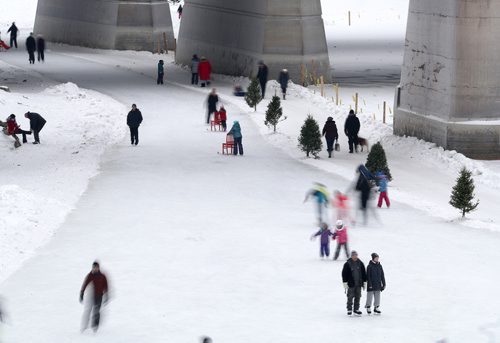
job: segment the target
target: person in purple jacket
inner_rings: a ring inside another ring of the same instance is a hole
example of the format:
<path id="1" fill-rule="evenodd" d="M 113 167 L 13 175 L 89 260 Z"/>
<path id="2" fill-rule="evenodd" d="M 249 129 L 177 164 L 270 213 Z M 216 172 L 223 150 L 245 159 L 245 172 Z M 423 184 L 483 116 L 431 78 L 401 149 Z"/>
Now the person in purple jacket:
<path id="1" fill-rule="evenodd" d="M 319 231 L 318 232 L 311 236 L 311 240 L 315 240 L 315 237 L 319 236 L 321 237 L 320 242 L 320 257 L 323 258 L 326 256 L 328 258 L 330 254 L 330 247 L 329 249 L 330 242 L 330 238 L 333 234 L 328 227 L 327 223 L 322 223 Z"/>

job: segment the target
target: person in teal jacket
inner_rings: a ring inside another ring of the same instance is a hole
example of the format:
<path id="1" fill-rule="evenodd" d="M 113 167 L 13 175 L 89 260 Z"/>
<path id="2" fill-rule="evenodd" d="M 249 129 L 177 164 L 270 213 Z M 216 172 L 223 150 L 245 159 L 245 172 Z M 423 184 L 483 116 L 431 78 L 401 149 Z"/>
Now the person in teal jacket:
<path id="1" fill-rule="evenodd" d="M 243 155 L 242 136 L 241 129 L 240 125 L 238 121 L 234 121 L 231 129 L 228 133 L 228 135 L 232 135 L 234 139 L 234 147 L 233 151 L 234 155 L 238 155 L 238 151 L 240 155 Z"/>
<path id="2" fill-rule="evenodd" d="M 162 84 L 163 86 L 164 82 L 164 61 L 162 60 L 160 60 L 158 64 L 158 74 L 157 83 L 158 85 Z"/>

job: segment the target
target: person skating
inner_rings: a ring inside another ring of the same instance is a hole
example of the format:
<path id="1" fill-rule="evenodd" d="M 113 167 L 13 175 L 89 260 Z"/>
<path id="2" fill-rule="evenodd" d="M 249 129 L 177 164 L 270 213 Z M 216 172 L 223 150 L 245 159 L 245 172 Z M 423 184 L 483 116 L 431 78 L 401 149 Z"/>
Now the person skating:
<path id="1" fill-rule="evenodd" d="M 217 111 L 217 105 L 219 101 L 219 96 L 218 98 L 217 92 L 215 88 L 213 88 L 210 93 L 207 99 L 207 116 L 206 123 L 209 124 L 210 122 L 211 117 L 212 113 L 213 113 Z"/>
<path id="2" fill-rule="evenodd" d="M 89 321 L 93 330 L 97 331 L 100 321 L 100 310 L 102 305 L 107 303 L 108 299 L 108 284 L 106 276 L 100 271 L 100 267 L 98 262 L 94 262 L 91 271 L 86 277 L 80 291 L 80 303 L 82 303 L 84 299 L 84 294 L 88 285 L 92 284 L 93 288 L 93 293 L 89 302 L 85 309 L 82 320 L 81 332 L 85 331 L 88 327 Z"/>
<path id="3" fill-rule="evenodd" d="M 347 296 L 347 314 L 350 316 L 353 312 L 357 315 L 361 315 L 363 313 L 359 311 L 360 305 L 361 292 L 366 288 L 367 279 L 365 266 L 361 260 L 359 259 L 356 251 L 351 251 L 351 258 L 343 265 L 342 276 L 343 283 Z"/>
<path id="4" fill-rule="evenodd" d="M 324 185 L 320 183 L 315 183 L 313 188 L 308 191 L 304 200 L 304 204 L 310 197 L 314 197 L 317 207 L 317 214 L 318 226 L 323 222 L 323 213 L 324 209 L 328 207 L 329 198 L 328 191 Z"/>
<path id="5" fill-rule="evenodd" d="M 347 258 L 349 258 L 348 247 L 348 239 L 347 228 L 342 220 L 337 220 L 335 230 L 332 239 L 337 241 L 336 251 L 335 252 L 333 260 L 337 260 L 340 254 L 342 247 L 345 249 L 345 253 Z"/>
<path id="6" fill-rule="evenodd" d="M 337 139 L 338 142 L 338 132 L 336 124 L 332 117 L 328 117 L 328 118 L 323 128 L 322 135 L 325 137 L 327 145 L 327 149 L 329 157 L 331 159 L 332 155 L 334 148 L 334 144 Z"/>
<path id="7" fill-rule="evenodd" d="M 243 153 L 242 138 L 242 134 L 240 125 L 238 121 L 234 121 L 233 124 L 232 128 L 230 130 L 227 135 L 232 135 L 234 139 L 234 144 L 233 153 L 235 156 L 239 153 L 242 157 Z"/>
<path id="8" fill-rule="evenodd" d="M 387 207 L 389 208 L 391 204 L 388 195 L 388 180 L 386 175 L 381 172 L 376 173 L 379 189 L 379 192 L 378 207 L 381 208 L 383 204 L 383 201 L 385 201 Z"/>
<path id="9" fill-rule="evenodd" d="M 127 120 L 127 125 L 128 125 L 130 129 L 131 139 L 131 144 L 137 146 L 139 141 L 139 134 L 138 130 L 143 120 L 142 114 L 140 110 L 137 108 L 136 104 L 132 104 L 132 110 L 128 113 Z"/>
<path id="10" fill-rule="evenodd" d="M 376 253 L 372 253 L 372 258 L 368 265 L 367 270 L 367 296 L 366 309 L 368 314 L 371 314 L 371 309 L 372 303 L 374 306 L 374 312 L 377 314 L 381 314 L 380 308 L 380 304 L 381 292 L 385 291 L 386 285 L 384 271 L 379 261 L 379 255 Z"/>
<path id="11" fill-rule="evenodd" d="M 204 57 L 202 57 L 198 67 L 199 74 L 199 78 L 201 82 L 201 87 L 210 86 L 211 72 L 212 68 L 210 62 Z"/>
<path id="12" fill-rule="evenodd" d="M 38 62 L 44 62 L 44 52 L 46 47 L 45 44 L 45 40 L 42 35 L 38 35 L 37 37 L 36 44 L 37 56 Z"/>
<path id="13" fill-rule="evenodd" d="M 314 234 L 311 236 L 311 240 L 315 240 L 315 237 L 320 236 L 320 257 L 322 258 L 331 256 L 330 255 L 330 236 L 332 236 L 333 235 L 328 226 L 326 223 L 322 223 L 319 231 Z"/>
<path id="14" fill-rule="evenodd" d="M 360 192 L 360 209 L 363 213 L 364 220 L 364 224 L 368 223 L 367 222 L 368 210 L 368 202 L 370 198 L 372 187 L 372 183 L 375 179 L 368 169 L 363 165 L 359 165 L 357 171 L 358 175 L 358 179 L 356 183 L 355 190 Z"/>
<path id="15" fill-rule="evenodd" d="M 351 216 L 350 212 L 349 197 L 338 190 L 336 190 L 333 195 L 332 202 L 332 207 L 336 209 L 336 216 L 333 221 L 342 220 L 344 223 L 349 222 L 350 224 L 354 224 L 354 221 Z"/>
<path id="16" fill-rule="evenodd" d="M 287 89 L 289 81 L 289 74 L 287 69 L 283 69 L 280 73 L 279 75 L 279 79 L 278 80 L 280 84 L 282 90 L 283 100 L 287 99 L 286 98 Z"/>
<path id="17" fill-rule="evenodd" d="M 157 80 L 157 84 L 160 85 L 160 84 L 163 85 L 164 83 L 164 62 L 163 60 L 159 60 L 157 68 L 157 75 L 158 73 Z"/>
<path id="18" fill-rule="evenodd" d="M 46 123 L 46 121 L 40 114 L 32 112 L 28 112 L 26 113 L 25 114 L 25 118 L 29 119 L 30 123 L 30 128 L 32 132 L 34 135 L 34 140 L 33 144 L 40 144 L 40 140 L 39 135 L 40 131 L 42 130 Z"/>
<path id="19" fill-rule="evenodd" d="M 227 130 L 227 113 L 224 107 L 225 106 L 221 106 L 219 110 L 219 116 L 222 127 L 224 132 L 228 131 Z"/>
<path id="20" fill-rule="evenodd" d="M 265 98 L 266 86 L 268 79 L 268 69 L 267 65 L 265 65 L 263 61 L 259 61 L 257 78 L 258 78 L 260 84 L 262 96 L 262 100 L 263 99 Z"/>
<path id="21" fill-rule="evenodd" d="M 349 140 L 348 142 L 349 146 L 349 153 L 353 153 L 354 151 L 358 152 L 358 136 L 360 129 L 360 123 L 359 119 L 354 112 L 354 110 L 350 110 L 349 114 L 346 120 L 344 129 L 345 133 Z"/>
<path id="22" fill-rule="evenodd" d="M 19 30 L 15 24 L 15 22 L 13 22 L 7 32 L 9 33 L 10 31 L 10 47 L 14 47 L 14 45 L 16 49 L 18 48 L 17 41 L 17 37 Z"/>
<path id="23" fill-rule="evenodd" d="M 26 48 L 28 52 L 29 56 L 29 60 L 30 64 L 34 64 L 36 62 L 35 61 L 36 41 L 33 35 L 33 33 L 30 33 L 30 35 L 26 40 Z"/>
<path id="24" fill-rule="evenodd" d="M 191 62 L 191 71 L 192 75 L 191 82 L 192 85 L 198 85 L 199 79 L 199 67 L 200 61 L 197 55 L 193 55 Z"/>

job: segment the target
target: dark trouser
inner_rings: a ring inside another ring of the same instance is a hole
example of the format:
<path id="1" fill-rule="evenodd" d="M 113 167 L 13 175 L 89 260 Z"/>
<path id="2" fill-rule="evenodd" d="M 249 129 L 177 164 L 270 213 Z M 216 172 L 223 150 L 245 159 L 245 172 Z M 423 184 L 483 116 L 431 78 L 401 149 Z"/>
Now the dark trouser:
<path id="1" fill-rule="evenodd" d="M 157 83 L 158 85 L 163 84 L 164 84 L 164 73 L 158 73 Z"/>
<path id="2" fill-rule="evenodd" d="M 366 210 L 368 206 L 368 201 L 370 197 L 370 190 L 366 191 L 361 191 L 361 208 L 362 210 Z"/>
<path id="3" fill-rule="evenodd" d="M 192 85 L 198 85 L 199 78 L 199 74 L 197 73 L 192 73 L 192 76 L 191 81 Z"/>
<path id="4" fill-rule="evenodd" d="M 39 132 L 40 134 L 40 132 L 43 128 L 45 124 L 44 122 L 42 125 L 36 128 L 33 128 L 33 130 L 34 138 L 35 142 L 40 143 Z"/>
<path id="5" fill-rule="evenodd" d="M 27 140 L 26 135 L 31 135 L 31 133 L 30 131 L 20 130 L 22 129 L 17 129 L 15 132 L 15 134 L 22 134 L 22 139 L 23 143 L 27 143 Z M 18 137 L 14 135 L 14 138 L 17 140 L 19 140 L 15 138 Z"/>
<path id="6" fill-rule="evenodd" d="M 354 311 L 358 311 L 360 307 L 361 289 L 360 285 L 359 287 L 351 287 L 348 289 L 347 296 L 347 310 L 352 312 L 353 308 L 353 300 L 354 302 Z"/>
<path id="7" fill-rule="evenodd" d="M 287 87 L 282 87 L 282 92 L 284 101 L 286 99 Z"/>
<path id="8" fill-rule="evenodd" d="M 233 151 L 234 155 L 238 155 L 238 151 L 240 155 L 244 155 L 243 154 L 242 137 L 234 137 L 234 147 Z"/>
<path id="9" fill-rule="evenodd" d="M 17 36 L 11 36 L 10 39 L 10 47 L 14 47 L 14 45 L 16 49 L 18 48 L 17 41 Z"/>
<path id="10" fill-rule="evenodd" d="M 226 132 L 227 128 L 226 120 L 221 120 L 221 124 L 223 128 L 224 132 L 225 130 Z"/>
<path id="11" fill-rule="evenodd" d="M 44 61 L 44 50 L 38 50 L 38 59 L 39 63 L 40 61 Z"/>
<path id="12" fill-rule="evenodd" d="M 29 57 L 29 61 L 31 65 L 31 63 L 34 64 L 35 62 L 35 55 L 34 51 L 28 51 Z"/>
<path id="13" fill-rule="evenodd" d="M 320 256 L 322 257 L 327 256 L 325 257 L 329 257 L 330 253 L 329 243 L 325 243 L 327 244 L 321 244 L 320 247 Z"/>
<path id="14" fill-rule="evenodd" d="M 88 326 L 89 320 L 91 324 L 91 327 L 95 330 L 97 330 L 99 326 L 100 320 L 100 309 L 102 305 L 102 296 L 95 296 L 92 303 L 85 309 L 82 320 L 82 331 L 86 329 Z"/>
<path id="15" fill-rule="evenodd" d="M 133 144 L 137 145 L 139 141 L 139 136 L 138 127 L 130 127 L 131 140 L 131 144 Z"/>
<path id="16" fill-rule="evenodd" d="M 358 142 L 358 135 L 356 134 L 352 134 L 354 135 L 348 135 L 349 143 L 349 151 L 352 153 L 355 148 L 357 151 Z"/>
<path id="17" fill-rule="evenodd" d="M 210 122 L 211 117 L 212 113 L 216 112 L 216 109 L 214 108 L 208 108 L 207 117 L 207 124 L 211 123 Z"/>
<path id="18" fill-rule="evenodd" d="M 266 87 L 267 81 L 260 81 L 261 92 L 262 94 L 262 98 L 265 98 Z"/>
<path id="19" fill-rule="evenodd" d="M 346 257 L 349 258 L 348 248 L 348 244 L 346 243 L 338 243 L 336 249 L 334 257 L 334 260 L 337 260 L 340 254 L 341 248 L 344 247 L 345 251 Z"/>

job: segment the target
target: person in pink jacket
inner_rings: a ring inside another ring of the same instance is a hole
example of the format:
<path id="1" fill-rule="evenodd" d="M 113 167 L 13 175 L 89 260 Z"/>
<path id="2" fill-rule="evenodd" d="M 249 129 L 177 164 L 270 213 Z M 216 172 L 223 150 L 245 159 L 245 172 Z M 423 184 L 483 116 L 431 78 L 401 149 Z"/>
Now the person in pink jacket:
<path id="1" fill-rule="evenodd" d="M 335 231 L 332 237 L 332 240 L 336 240 L 337 241 L 337 245 L 334 257 L 334 260 L 337 260 L 340 254 L 341 248 L 344 247 L 347 259 L 348 258 L 349 258 L 348 238 L 347 229 L 342 220 L 337 220 L 336 225 Z"/>

